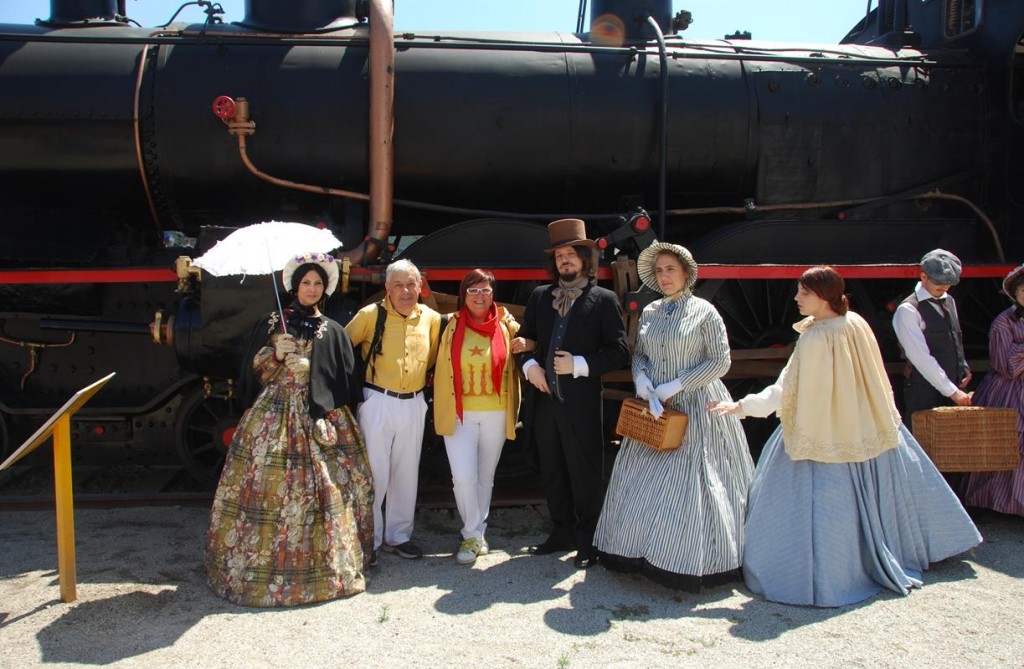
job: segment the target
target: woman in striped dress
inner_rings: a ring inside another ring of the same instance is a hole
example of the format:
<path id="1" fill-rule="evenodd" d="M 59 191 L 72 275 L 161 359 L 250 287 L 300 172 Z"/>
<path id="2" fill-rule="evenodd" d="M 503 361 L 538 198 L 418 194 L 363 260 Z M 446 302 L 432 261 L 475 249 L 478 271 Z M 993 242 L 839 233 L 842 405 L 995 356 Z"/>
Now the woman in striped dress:
<path id="1" fill-rule="evenodd" d="M 801 334 L 792 355 L 776 383 L 737 402 L 723 402 L 708 409 L 724 416 L 765 416 L 778 411 L 781 423 L 763 450 L 750 491 L 743 558 L 743 575 L 750 590 L 776 602 L 832 608 L 859 602 L 887 588 L 901 594 L 921 585 L 921 572 L 933 562 L 964 552 L 981 542 L 979 533 L 942 477 L 901 422 L 874 334 L 864 319 L 849 310 L 842 277 L 830 267 L 814 267 L 801 276 L 795 300 L 804 319 L 793 327 Z"/>
<path id="2" fill-rule="evenodd" d="M 637 272 L 644 284 L 665 295 L 643 310 L 631 368 L 639 397 L 649 400 L 655 413 L 663 406 L 687 413 L 690 422 L 680 448 L 661 452 L 628 438 L 622 439 L 594 540 L 604 565 L 613 571 L 642 572 L 665 586 L 695 591 L 737 578 L 743 544 L 743 526 L 748 488 L 753 474 L 753 465 L 739 419 L 718 420 L 704 411 L 707 404 L 731 399 L 721 380 L 731 363 L 724 323 L 712 304 L 691 294 L 699 269 L 687 248 L 659 242 L 640 253 Z"/>
<path id="3" fill-rule="evenodd" d="M 998 315 L 992 324 L 989 335 L 989 350 L 992 369 L 986 375 L 972 399 L 974 406 L 1004 407 L 1017 409 L 1021 448 L 1024 455 L 1024 265 L 1012 270 L 1003 283 L 1003 290 L 1014 304 Z M 1024 515 L 1024 464 L 1011 471 L 971 473 L 964 484 L 964 500 L 967 505 L 988 508 L 1001 513 Z"/>

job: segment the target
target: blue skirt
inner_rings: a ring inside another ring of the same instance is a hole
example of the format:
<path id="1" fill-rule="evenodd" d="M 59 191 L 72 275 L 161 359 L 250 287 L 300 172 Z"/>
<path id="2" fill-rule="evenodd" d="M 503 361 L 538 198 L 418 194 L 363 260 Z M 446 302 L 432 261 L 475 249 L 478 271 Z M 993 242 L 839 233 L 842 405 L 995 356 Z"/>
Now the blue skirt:
<path id="1" fill-rule="evenodd" d="M 750 590 L 770 600 L 789 604 L 837 607 L 862 601 L 887 588 L 901 594 L 921 585 L 921 573 L 929 564 L 974 548 L 982 538 L 965 510 L 909 431 L 901 425 L 899 446 L 865 462 L 832 464 L 791 460 L 785 451 L 780 427 L 770 438 L 759 461 L 750 490 L 743 557 L 743 576 Z"/>

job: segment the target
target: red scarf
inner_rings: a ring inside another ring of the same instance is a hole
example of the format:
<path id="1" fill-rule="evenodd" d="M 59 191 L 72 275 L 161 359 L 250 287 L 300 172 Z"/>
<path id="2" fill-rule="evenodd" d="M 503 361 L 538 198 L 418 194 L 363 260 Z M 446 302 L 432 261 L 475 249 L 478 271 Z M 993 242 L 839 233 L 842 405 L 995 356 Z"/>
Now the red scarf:
<path id="1" fill-rule="evenodd" d="M 467 325 L 474 331 L 484 337 L 489 337 L 491 342 L 491 373 L 493 388 L 500 397 L 502 375 L 507 359 L 507 352 L 502 329 L 498 327 L 500 320 L 498 316 L 496 306 L 492 304 L 489 314 L 482 324 L 475 322 L 465 305 L 461 309 L 458 316 L 452 343 L 452 358 L 456 404 L 456 410 L 459 420 L 463 420 L 463 387 L 461 369 L 461 356 L 465 335 L 465 329 Z"/>

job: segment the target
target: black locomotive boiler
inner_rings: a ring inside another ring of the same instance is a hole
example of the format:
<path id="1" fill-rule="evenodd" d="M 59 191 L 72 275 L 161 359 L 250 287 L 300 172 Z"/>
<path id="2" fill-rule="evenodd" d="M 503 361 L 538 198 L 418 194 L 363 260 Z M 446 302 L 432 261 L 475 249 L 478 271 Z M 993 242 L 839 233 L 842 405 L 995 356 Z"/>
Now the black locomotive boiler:
<path id="1" fill-rule="evenodd" d="M 408 257 L 426 271 L 433 300 L 442 298 L 469 267 L 495 268 L 505 303 L 520 304 L 540 280 L 546 222 L 563 215 L 580 216 L 602 241 L 604 281 L 617 276 L 628 307 L 642 306 L 621 265 L 655 237 L 687 245 L 702 264 L 698 293 L 713 301 L 726 320 L 734 350 L 734 384 L 774 375 L 793 335 L 792 281 L 807 264 L 831 262 L 851 278 L 854 307 L 871 321 L 894 368 L 897 356 L 888 322 L 893 303 L 909 290 L 922 252 L 938 246 L 956 251 L 968 264 L 958 292 L 971 355 L 983 368 L 988 321 L 1001 306 L 997 279 L 1023 258 L 1019 148 L 1024 142 L 1024 6 L 1014 0 L 880 0 L 838 45 L 687 39 L 688 11 L 674 13 L 669 0 L 592 0 L 590 29 L 552 33 L 393 32 L 390 0 L 248 0 L 244 20 L 226 25 L 208 1 L 206 23 L 140 28 L 125 17 L 124 0 L 51 0 L 50 16 L 31 25 L 0 25 L 0 220 L 6 231 L 0 250 L 0 455 L 19 443 L 74 391 L 112 370 L 119 374 L 73 422 L 74 454 L 82 460 L 150 464 L 183 463 L 199 480 L 212 481 L 237 417 L 231 380 L 238 366 L 238 338 L 273 301 L 268 277 L 214 278 L 188 263 L 231 229 L 264 220 L 292 220 L 328 227 L 344 241 L 344 288 L 329 306 L 340 317 L 378 292 L 383 264 L 395 256 Z"/>

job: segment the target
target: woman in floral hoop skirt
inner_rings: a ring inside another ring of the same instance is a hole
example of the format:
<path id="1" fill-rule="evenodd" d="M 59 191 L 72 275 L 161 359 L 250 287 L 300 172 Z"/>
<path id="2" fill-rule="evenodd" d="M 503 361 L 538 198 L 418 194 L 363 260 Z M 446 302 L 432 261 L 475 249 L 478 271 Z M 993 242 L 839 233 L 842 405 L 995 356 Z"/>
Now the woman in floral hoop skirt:
<path id="1" fill-rule="evenodd" d="M 311 253 L 288 260 L 281 281 L 295 299 L 284 312 L 286 332 L 282 332 L 281 317 L 276 311 L 257 326 L 245 359 L 251 362 L 251 374 L 244 374 L 239 388 L 244 401 L 258 389 L 254 403 L 242 416 L 227 456 L 214 501 L 206 546 L 206 564 L 209 584 L 216 594 L 236 604 L 264 607 L 291 606 L 348 596 L 365 590 L 364 572 L 372 556 L 372 486 L 364 442 L 349 405 L 359 397 L 351 343 L 343 327 L 319 312 L 319 307 L 337 286 L 338 270 L 334 259 L 325 254 Z"/>

